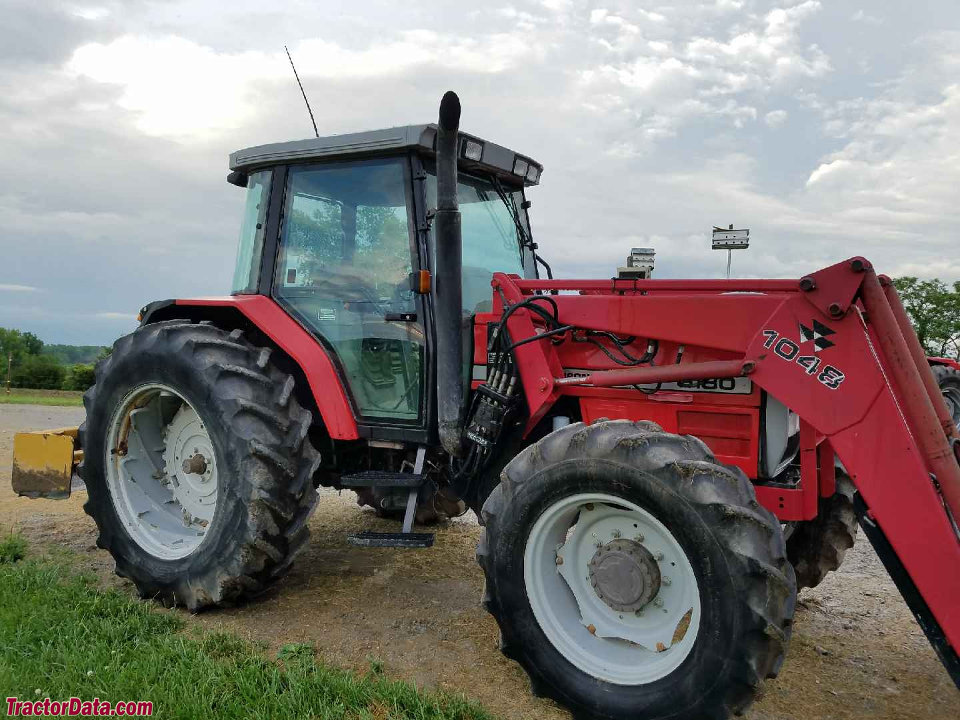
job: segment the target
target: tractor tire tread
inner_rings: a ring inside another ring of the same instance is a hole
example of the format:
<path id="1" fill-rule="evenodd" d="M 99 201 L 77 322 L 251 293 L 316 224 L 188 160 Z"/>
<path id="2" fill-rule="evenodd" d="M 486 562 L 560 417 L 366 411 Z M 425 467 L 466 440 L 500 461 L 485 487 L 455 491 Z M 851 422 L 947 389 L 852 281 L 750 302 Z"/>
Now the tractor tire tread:
<path id="1" fill-rule="evenodd" d="M 500 484 L 493 490 L 482 510 L 482 532 L 476 555 L 485 577 L 483 605 L 500 626 L 502 654 L 517 661 L 530 676 L 533 689 L 567 707 L 575 718 L 586 720 L 618 720 L 629 717 L 648 717 L 637 707 L 625 713 L 609 711 L 569 695 L 567 689 L 551 682 L 526 654 L 526 639 L 515 638 L 512 609 L 503 608 L 498 599 L 494 546 L 505 514 L 525 483 L 533 482 L 537 474 L 555 464 L 571 461 L 597 460 L 624 464 L 666 482 L 707 521 L 724 546 L 732 577 L 738 584 L 745 626 L 719 703 L 700 706 L 697 697 L 681 699 L 692 704 L 688 709 L 675 708 L 671 718 L 725 718 L 743 712 L 753 699 L 762 680 L 776 676 L 782 664 L 791 635 L 796 596 L 794 570 L 788 561 L 777 517 L 757 503 L 751 482 L 740 470 L 719 464 L 705 444 L 697 438 L 667 433 L 650 421 L 615 420 L 565 426 L 525 449 L 504 468 Z"/>
<path id="2" fill-rule="evenodd" d="M 220 603 L 236 601 L 261 592 L 287 571 L 309 537 L 307 522 L 319 499 L 311 482 L 321 458 L 307 438 L 312 416 L 292 397 L 292 388 L 284 390 L 292 378 L 270 362 L 271 350 L 250 344 L 239 330 L 227 332 L 215 326 L 178 319 L 148 325 L 116 341 L 112 353 L 98 363 L 95 371 L 96 383 L 83 397 L 89 420 L 82 425 L 77 436 L 82 447 L 89 442 L 90 418 L 114 411 L 98 404 L 98 390 L 113 371 L 143 355 L 168 357 L 184 352 L 192 374 L 203 376 L 210 393 L 200 410 L 217 415 L 222 427 L 239 429 L 224 440 L 236 444 L 240 467 L 235 487 L 220 487 L 224 502 L 242 504 L 239 521 L 226 540 L 235 551 L 171 580 L 159 581 L 142 568 L 137 560 L 120 551 L 122 543 L 131 544 L 115 517 L 104 478 L 91 475 L 88 454 L 77 470 L 88 486 L 88 500 L 83 508 L 98 523 L 97 545 L 111 552 L 116 560 L 116 573 L 133 581 L 142 597 L 153 597 L 166 604 L 183 605 L 192 611 Z M 108 418 L 100 418 L 99 425 L 106 425 Z"/>
<path id="3" fill-rule="evenodd" d="M 792 534 L 788 537 L 786 545 L 789 559 L 795 570 L 798 588 L 813 588 L 820 584 L 829 573 L 839 569 L 848 550 L 854 546 L 857 535 L 858 521 L 854 504 L 855 488 L 851 479 L 838 471 L 836 477 L 836 492 L 830 497 L 820 498 L 817 516 L 812 520 L 798 522 Z"/>

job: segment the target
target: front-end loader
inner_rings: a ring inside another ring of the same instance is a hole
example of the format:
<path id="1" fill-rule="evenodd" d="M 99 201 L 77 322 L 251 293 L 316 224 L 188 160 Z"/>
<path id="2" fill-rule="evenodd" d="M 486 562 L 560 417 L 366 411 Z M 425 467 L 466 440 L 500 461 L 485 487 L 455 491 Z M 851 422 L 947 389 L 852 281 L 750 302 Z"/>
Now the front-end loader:
<path id="1" fill-rule="evenodd" d="M 579 718 L 725 718 L 749 705 L 764 679 L 777 675 L 790 639 L 798 586 L 813 585 L 839 564 L 860 523 L 954 681 L 960 683 L 960 473 L 958 432 L 891 282 L 858 256 L 795 280 L 554 279 L 531 235 L 526 190 L 539 182 L 542 167 L 529 157 L 459 131 L 460 101 L 450 92 L 441 101 L 439 123 L 262 146 L 233 153 L 229 181 L 247 192 L 232 295 L 153 302 L 142 310 L 140 326 L 99 363 L 77 439 L 57 432 L 32 441 L 33 454 L 16 458 L 14 484 L 22 494 L 67 494 L 75 450 L 99 540 L 143 595 L 194 610 L 258 593 L 286 571 L 305 541 L 319 486 L 355 489 L 362 501 L 403 522 L 397 533 L 357 533 L 348 539 L 357 546 L 429 548 L 434 535 L 412 530 L 418 511 L 437 517 L 472 508 L 484 528 L 476 555 L 487 582 L 482 602 L 500 624 L 502 652 L 524 666 L 535 693 L 553 698 Z"/>

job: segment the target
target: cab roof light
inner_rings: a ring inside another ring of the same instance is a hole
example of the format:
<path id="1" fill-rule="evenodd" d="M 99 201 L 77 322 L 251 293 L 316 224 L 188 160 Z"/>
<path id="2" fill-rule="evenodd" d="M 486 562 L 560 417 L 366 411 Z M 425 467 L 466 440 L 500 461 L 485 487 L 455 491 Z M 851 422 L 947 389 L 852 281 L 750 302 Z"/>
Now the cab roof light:
<path id="1" fill-rule="evenodd" d="M 479 162 L 482 158 L 483 152 L 483 143 L 474 139 L 466 138 L 464 141 L 462 148 L 462 155 L 467 159 Z"/>
<path id="2" fill-rule="evenodd" d="M 519 156 L 516 156 L 513 167 L 513 173 L 522 177 L 526 176 L 530 163 L 525 159 Z"/>
<path id="3" fill-rule="evenodd" d="M 539 179 L 541 171 L 541 168 L 531 163 L 528 168 L 526 174 L 526 179 L 530 182 L 537 183 Z"/>

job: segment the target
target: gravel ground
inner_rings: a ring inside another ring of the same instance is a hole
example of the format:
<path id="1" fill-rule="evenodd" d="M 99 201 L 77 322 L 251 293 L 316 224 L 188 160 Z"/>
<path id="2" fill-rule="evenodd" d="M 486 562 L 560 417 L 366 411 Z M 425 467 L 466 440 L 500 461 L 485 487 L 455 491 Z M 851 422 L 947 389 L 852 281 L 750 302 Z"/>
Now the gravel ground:
<path id="1" fill-rule="evenodd" d="M 365 668 L 369 658 L 381 658 L 390 674 L 424 685 L 463 692 L 504 718 L 551 720 L 570 717 L 551 702 L 532 698 L 523 671 L 499 654 L 496 624 L 479 606 L 482 578 L 472 555 L 480 528 L 468 516 L 439 529 L 435 546 L 430 550 L 360 549 L 346 545 L 345 534 L 358 529 L 386 529 L 388 525 L 355 505 L 353 493 L 322 492 L 321 505 L 311 521 L 312 540 L 290 574 L 273 589 L 246 605 L 184 616 L 205 627 L 228 629 L 275 649 L 287 642 L 312 642 L 327 661 L 350 667 Z M 749 720 L 787 720 L 816 718 L 826 720 L 955 720 L 960 717 L 960 696 L 867 542 L 861 537 L 842 568 L 815 589 L 802 592 L 789 655 L 779 678 L 764 685 L 761 697 L 745 716 Z M 77 424 L 83 419 L 83 408 L 0 406 L 0 531 L 16 526 L 37 548 L 64 546 L 79 553 L 81 565 L 99 574 L 106 583 L 131 588 L 112 574 L 113 562 L 107 553 L 95 548 L 95 525 L 82 511 L 84 491 L 65 501 L 39 501 L 13 497 L 9 482 L 14 431 Z"/>

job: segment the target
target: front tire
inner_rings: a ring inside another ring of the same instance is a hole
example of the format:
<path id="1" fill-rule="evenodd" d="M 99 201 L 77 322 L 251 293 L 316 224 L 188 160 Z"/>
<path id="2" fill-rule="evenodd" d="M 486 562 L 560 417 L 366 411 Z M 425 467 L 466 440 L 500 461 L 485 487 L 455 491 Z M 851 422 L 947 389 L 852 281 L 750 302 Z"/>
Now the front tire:
<path id="1" fill-rule="evenodd" d="M 307 438 L 312 416 L 293 398 L 293 378 L 281 372 L 270 360 L 271 350 L 250 345 L 239 330 L 227 332 L 209 324 L 175 320 L 145 326 L 117 341 L 111 354 L 96 367 L 96 383 L 84 396 L 87 417 L 78 434 L 85 454 L 78 471 L 87 486 L 88 500 L 84 508 L 99 526 L 98 546 L 109 551 L 116 561 L 116 573 L 133 581 L 142 597 L 154 597 L 169 605 L 183 605 L 192 610 L 257 594 L 285 572 L 310 535 L 306 523 L 318 499 L 312 481 L 320 457 Z"/>
<path id="2" fill-rule="evenodd" d="M 553 433 L 523 451 L 504 469 L 500 483 L 483 506 L 484 530 L 477 556 L 486 578 L 485 605 L 500 625 L 502 652 L 525 667 L 535 693 L 555 699 L 580 720 L 720 719 L 741 711 L 751 702 L 761 681 L 778 673 L 789 639 L 797 593 L 778 520 L 757 503 L 750 481 L 739 471 L 720 465 L 699 439 L 668 434 L 651 422 L 607 421 L 588 426 L 578 422 Z"/>
<path id="3" fill-rule="evenodd" d="M 858 521 L 854 501 L 856 489 L 851 479 L 838 470 L 836 476 L 836 491 L 832 496 L 819 498 L 817 515 L 813 520 L 796 522 L 786 542 L 788 557 L 794 568 L 799 589 L 815 587 L 821 583 L 828 573 L 839 569 L 847 551 L 854 546 L 857 534 Z"/>

